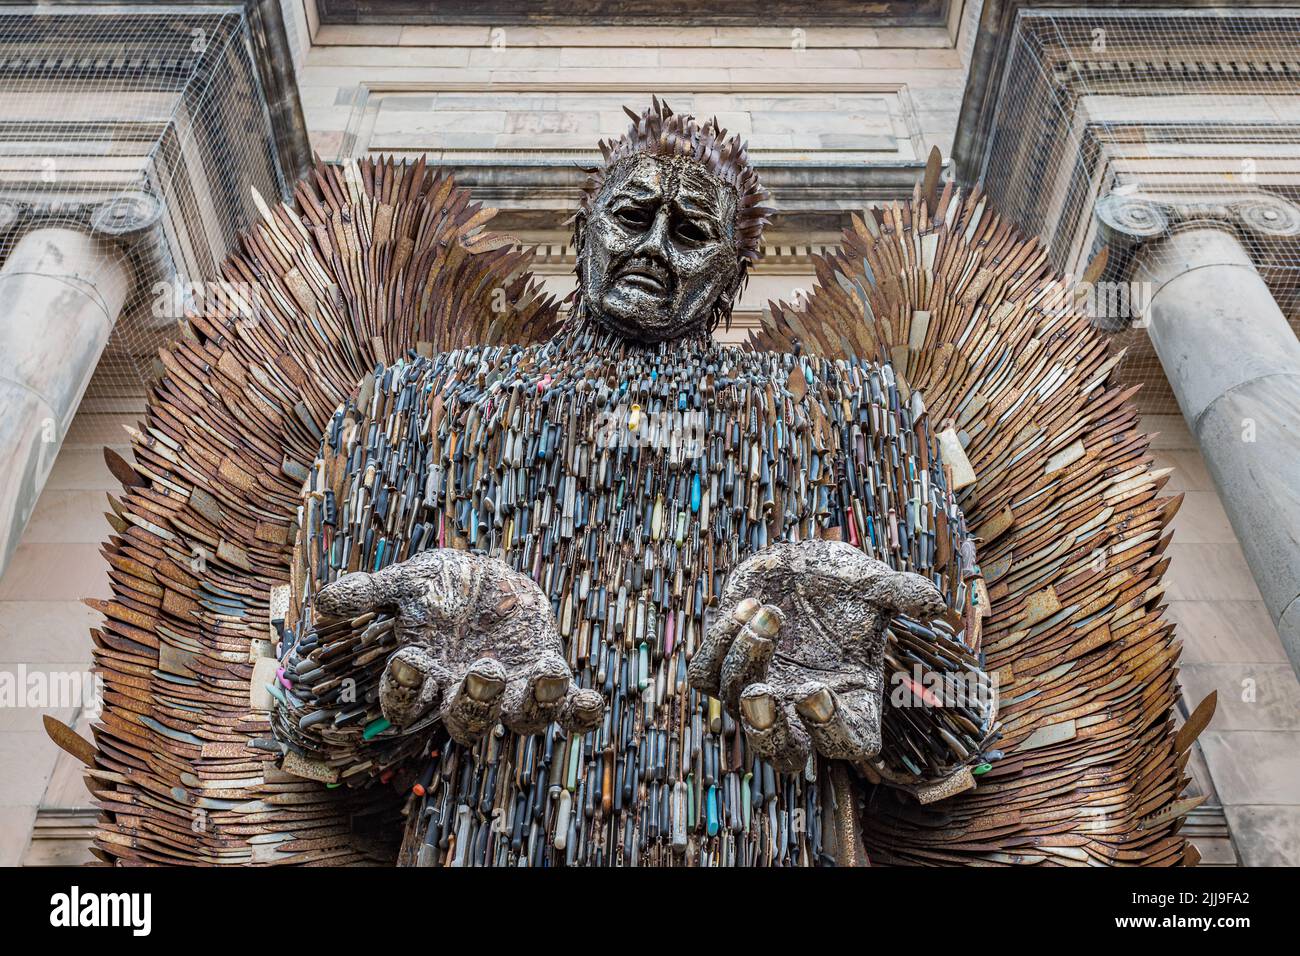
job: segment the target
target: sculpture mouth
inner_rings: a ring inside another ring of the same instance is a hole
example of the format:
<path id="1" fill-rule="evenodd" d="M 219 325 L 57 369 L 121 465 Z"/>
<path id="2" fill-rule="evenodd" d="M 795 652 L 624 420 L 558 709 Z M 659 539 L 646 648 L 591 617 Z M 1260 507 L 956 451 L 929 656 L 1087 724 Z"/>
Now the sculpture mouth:
<path id="1" fill-rule="evenodd" d="M 650 266 L 636 265 L 626 269 L 619 274 L 617 282 L 622 285 L 629 286 L 654 296 L 662 298 L 667 296 L 670 289 L 670 281 L 668 275 L 663 271 Z"/>

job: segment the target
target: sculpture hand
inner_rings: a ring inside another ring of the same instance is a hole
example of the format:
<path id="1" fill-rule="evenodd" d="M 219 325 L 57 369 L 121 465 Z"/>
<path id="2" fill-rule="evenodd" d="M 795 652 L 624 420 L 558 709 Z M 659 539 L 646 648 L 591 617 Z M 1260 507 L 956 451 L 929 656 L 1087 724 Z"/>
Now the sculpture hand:
<path id="1" fill-rule="evenodd" d="M 783 772 L 801 769 L 814 749 L 827 758 L 865 762 L 880 752 L 885 629 L 894 612 L 928 620 L 947 610 L 941 594 L 929 580 L 917 574 L 896 571 L 844 542 L 814 540 L 775 545 L 737 565 L 729 578 L 718 615 L 688 669 L 692 687 L 718 697 L 741 724 L 754 751 Z"/>
<path id="2" fill-rule="evenodd" d="M 348 617 L 379 610 L 395 612 L 399 648 L 387 660 L 378 692 L 384 716 L 400 730 L 441 717 L 453 740 L 471 745 L 499 721 L 520 735 L 538 733 L 555 720 L 570 731 L 586 732 L 600 723 L 605 705 L 598 691 L 578 688 L 564 659 L 552 607 L 537 585 L 499 560 L 452 549 L 434 549 L 374 573 L 356 572 L 343 576 L 315 595 L 315 610 L 334 617 Z"/>

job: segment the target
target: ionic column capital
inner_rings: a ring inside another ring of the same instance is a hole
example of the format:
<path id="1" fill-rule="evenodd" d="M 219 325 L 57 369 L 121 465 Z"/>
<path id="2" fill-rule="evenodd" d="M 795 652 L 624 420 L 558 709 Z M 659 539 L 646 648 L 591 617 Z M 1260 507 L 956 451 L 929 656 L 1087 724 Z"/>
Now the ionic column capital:
<path id="1" fill-rule="evenodd" d="M 0 200 L 0 240 L 15 229 L 27 218 L 28 210 L 25 204 L 11 200 Z"/>
<path id="2" fill-rule="evenodd" d="M 89 196 L 84 193 L 68 196 L 55 193 L 0 200 L 0 237 L 12 234 L 20 234 L 47 223 L 59 226 L 81 226 L 92 235 L 128 249 L 149 235 L 161 218 L 162 204 L 152 192 L 130 188 L 106 198 Z"/>
<path id="3" fill-rule="evenodd" d="M 87 223 L 93 234 L 130 245 L 145 237 L 160 220 L 162 212 L 161 202 L 150 192 L 139 190 L 123 191 L 109 200 L 90 206 L 87 211 Z"/>
<path id="4" fill-rule="evenodd" d="M 1096 201 L 1095 211 L 1101 235 L 1109 245 L 1120 250 L 1132 250 L 1150 240 L 1162 238 L 1187 227 L 1212 227 L 1234 232 L 1244 241 L 1259 243 L 1293 240 L 1300 237 L 1300 207 L 1284 198 L 1262 191 L 1248 191 L 1226 194 L 1188 194 L 1175 197 L 1133 192 L 1112 191 Z"/>

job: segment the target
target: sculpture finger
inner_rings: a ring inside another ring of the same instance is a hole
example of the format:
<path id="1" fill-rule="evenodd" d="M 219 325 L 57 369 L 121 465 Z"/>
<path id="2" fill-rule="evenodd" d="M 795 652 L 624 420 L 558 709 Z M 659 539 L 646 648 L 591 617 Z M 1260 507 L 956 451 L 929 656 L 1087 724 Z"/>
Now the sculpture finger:
<path id="1" fill-rule="evenodd" d="M 688 667 L 688 680 L 693 688 L 703 693 L 716 696 L 719 692 L 723 663 L 738 632 L 757 612 L 761 605 L 757 599 L 746 598 L 735 605 L 734 609 L 710 627 Z"/>
<path id="2" fill-rule="evenodd" d="M 442 716 L 444 724 L 450 736 L 459 743 L 471 745 L 485 734 L 499 719 L 506 685 L 506 671 L 500 663 L 490 658 L 480 658 L 469 667 L 464 677 L 445 704 Z"/>
<path id="3" fill-rule="evenodd" d="M 419 553 L 405 561 L 390 565 L 374 573 L 354 572 L 346 574 L 322 588 L 314 595 L 313 603 L 318 612 L 335 617 L 349 617 L 384 608 L 398 608 L 404 599 L 424 590 L 431 577 L 441 576 L 441 586 L 436 592 L 453 598 L 462 591 L 454 586 L 454 578 L 449 575 L 445 549 L 436 549 Z M 454 569 L 464 572 L 464 556 L 458 555 L 461 561 Z"/>
<path id="4" fill-rule="evenodd" d="M 796 711 L 811 736 L 816 750 L 827 758 L 854 761 L 868 760 L 879 753 L 881 746 L 879 704 L 868 694 L 838 695 L 823 683 L 814 681 L 801 685 L 794 694 Z"/>
<path id="5" fill-rule="evenodd" d="M 810 735 L 789 705 L 779 699 L 773 687 L 759 683 L 746 687 L 740 696 L 739 707 L 741 724 L 752 751 L 773 765 L 774 769 L 783 772 L 797 772 L 806 765 L 812 747 Z"/>
<path id="6" fill-rule="evenodd" d="M 399 650 L 390 657 L 381 676 L 379 691 L 381 712 L 398 729 L 412 726 L 436 706 L 449 681 L 447 672 L 422 646 L 409 646 Z"/>
<path id="7" fill-rule="evenodd" d="M 884 586 L 888 592 L 888 604 L 897 611 L 921 620 L 931 620 L 948 612 L 947 604 L 942 594 L 929 578 L 912 572 L 897 572 L 887 578 Z"/>
<path id="8" fill-rule="evenodd" d="M 516 677 L 511 679 L 507 688 L 502 712 L 504 724 L 514 732 L 525 735 L 539 733 L 551 723 L 559 719 L 565 707 L 567 697 L 572 686 L 572 675 L 565 661 L 556 654 L 545 654 Z"/>
<path id="9" fill-rule="evenodd" d="M 598 691 L 571 686 L 560 719 L 561 726 L 567 731 L 575 733 L 586 733 L 599 727 L 604 716 L 605 708 L 604 698 Z"/>
<path id="10" fill-rule="evenodd" d="M 774 605 L 763 605 L 747 622 L 741 625 L 722 664 L 719 690 L 721 699 L 734 712 L 742 692 L 747 686 L 765 681 L 774 651 L 776 635 L 784 619 L 782 612 Z"/>
<path id="11" fill-rule="evenodd" d="M 320 613 L 334 617 L 349 617 L 358 615 L 377 608 L 382 603 L 380 582 L 376 580 L 377 575 L 365 572 L 353 572 L 342 576 L 319 590 L 315 596 L 314 607 Z"/>

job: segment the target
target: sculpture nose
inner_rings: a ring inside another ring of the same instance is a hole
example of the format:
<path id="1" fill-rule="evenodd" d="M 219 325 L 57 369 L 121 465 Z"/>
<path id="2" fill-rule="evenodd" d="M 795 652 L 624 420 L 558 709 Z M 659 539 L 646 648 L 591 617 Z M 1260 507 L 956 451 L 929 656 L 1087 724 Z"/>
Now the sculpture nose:
<path id="1" fill-rule="evenodd" d="M 666 251 L 670 224 L 668 208 L 662 205 L 656 212 L 648 228 L 636 246 L 634 256 L 640 258 L 650 259 L 666 266 L 668 261 Z"/>

